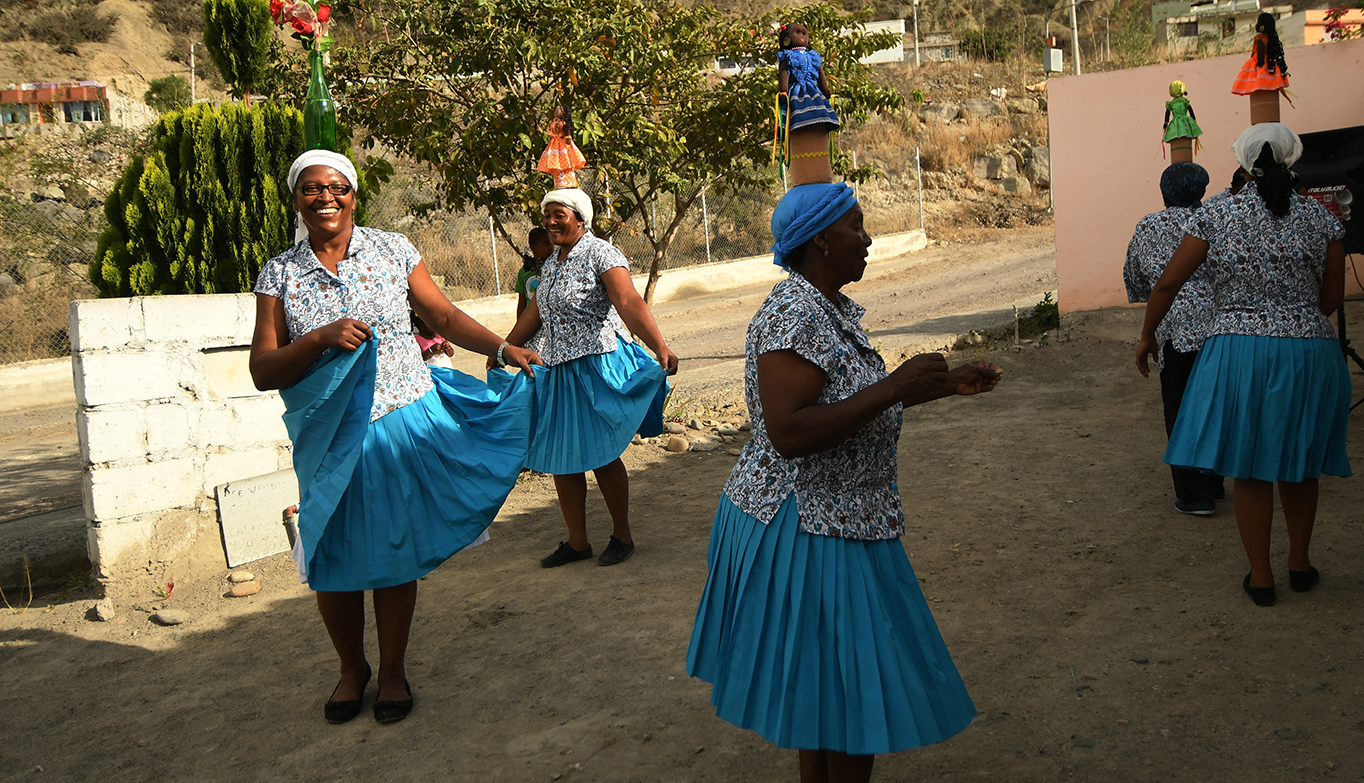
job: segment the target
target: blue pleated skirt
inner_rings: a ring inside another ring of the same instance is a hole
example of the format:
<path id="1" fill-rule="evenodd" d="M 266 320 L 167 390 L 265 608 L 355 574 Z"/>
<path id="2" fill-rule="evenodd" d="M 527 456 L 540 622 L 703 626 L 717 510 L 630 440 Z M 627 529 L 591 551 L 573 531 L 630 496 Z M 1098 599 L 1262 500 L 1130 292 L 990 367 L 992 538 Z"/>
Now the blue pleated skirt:
<path id="1" fill-rule="evenodd" d="M 299 546 L 304 575 L 312 589 L 320 591 L 356 591 L 402 584 L 424 576 L 458 551 L 486 539 L 486 531 L 517 480 L 527 448 L 533 396 L 529 379 L 518 379 L 496 392 L 467 374 L 442 368 L 431 368 L 434 387 L 418 400 L 369 422 L 375 352 L 370 341 L 354 354 L 336 350 L 296 386 L 280 391 L 286 402 L 285 421 L 295 446 L 295 471 L 300 481 Z"/>
<path id="2" fill-rule="evenodd" d="M 1351 395 L 1351 379 L 1338 343 L 1331 339 L 1216 335 L 1205 341 L 1191 374 L 1164 459 L 1169 464 L 1235 478 L 1298 482 L 1325 474 L 1339 476 L 1352 475 L 1345 447 Z"/>
<path id="3" fill-rule="evenodd" d="M 710 683 L 717 716 L 785 748 L 835 751 L 859 755 L 900 751 L 942 741 L 965 729 L 977 712 L 953 663 L 899 539 L 867 541 L 808 534 L 799 530 L 795 495 L 789 496 L 769 525 L 745 513 L 722 494 L 712 531 L 708 557 L 709 574 L 697 613 L 687 657 L 687 673 Z"/>
<path id="4" fill-rule="evenodd" d="M 535 409 L 526 468 L 555 475 L 580 473 L 607 465 L 622 455 L 636 432 L 648 438 L 663 432 L 663 409 L 668 393 L 667 374 L 655 359 L 637 343 L 619 340 L 617 349 L 609 353 L 584 356 L 549 368 L 535 368 Z"/>
<path id="5" fill-rule="evenodd" d="M 840 122 L 830 102 L 816 86 L 811 87 L 798 83 L 794 83 L 789 86 L 787 108 L 790 113 L 789 127 L 792 131 L 803 128 L 812 127 L 823 129 L 827 132 L 838 131 Z"/>

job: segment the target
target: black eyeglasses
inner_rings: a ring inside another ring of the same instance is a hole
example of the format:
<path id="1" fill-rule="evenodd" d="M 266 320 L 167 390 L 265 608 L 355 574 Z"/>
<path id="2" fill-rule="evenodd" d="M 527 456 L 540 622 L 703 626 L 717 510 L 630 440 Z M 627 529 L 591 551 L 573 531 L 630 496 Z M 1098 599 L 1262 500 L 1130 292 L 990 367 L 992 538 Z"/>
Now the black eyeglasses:
<path id="1" fill-rule="evenodd" d="M 317 183 L 306 183 L 298 187 L 299 192 L 307 196 L 316 196 L 321 194 L 324 188 L 331 194 L 335 196 L 344 196 L 351 192 L 352 188 L 349 184 L 336 183 L 324 185 Z"/>

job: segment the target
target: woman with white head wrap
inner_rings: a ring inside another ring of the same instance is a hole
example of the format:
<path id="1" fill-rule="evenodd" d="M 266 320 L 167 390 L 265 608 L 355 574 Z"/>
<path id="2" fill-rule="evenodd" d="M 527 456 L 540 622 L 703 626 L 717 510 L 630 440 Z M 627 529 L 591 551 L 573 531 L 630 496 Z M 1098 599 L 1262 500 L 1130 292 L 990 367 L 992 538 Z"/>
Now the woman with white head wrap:
<path id="1" fill-rule="evenodd" d="M 358 179 L 351 161 L 335 152 L 307 151 L 293 163 L 286 180 L 306 235 L 291 248 L 266 263 L 256 280 L 257 316 L 249 367 L 257 389 L 280 389 L 301 495 L 294 552 L 302 577 L 316 593 L 319 610 L 340 659 L 341 678 L 323 709 L 329 723 L 343 723 L 358 715 L 371 670 L 364 653 L 364 590 L 373 590 L 380 656 L 374 718 L 383 724 L 403 719 L 413 707 L 405 671 L 405 651 L 416 599 L 416 581 L 455 552 L 486 540 L 486 530 L 517 479 L 527 446 L 533 392 L 524 375 L 497 395 L 468 375 L 425 365 L 411 331 L 409 307 L 439 334 L 456 345 L 518 365 L 525 371 L 540 361 L 535 353 L 511 346 L 454 307 L 435 285 L 414 246 L 402 235 L 353 225 Z"/>
<path id="2" fill-rule="evenodd" d="M 586 471 L 593 470 L 612 518 L 613 532 L 598 561 L 600 565 L 614 565 L 627 559 L 635 549 L 628 516 L 629 479 L 620 457 L 636 432 L 649 437 L 662 432 L 662 405 L 667 393 L 666 376 L 677 372 L 678 357 L 669 349 L 647 306 L 634 288 L 626 259 L 615 247 L 591 234 L 593 208 L 589 196 L 578 188 L 558 188 L 542 198 L 543 224 L 556 248 L 543 267 L 539 289 L 506 340 L 520 346 L 544 325 L 547 338 L 544 358 L 547 369 L 537 374 L 535 422 L 526 467 L 553 475 L 569 538 L 540 562 L 545 569 L 593 557 L 586 529 Z M 651 358 L 631 337 L 626 325 L 650 347 L 657 359 Z"/>
<path id="3" fill-rule="evenodd" d="M 1260 123 L 1245 131 L 1232 147 L 1250 181 L 1239 194 L 1207 204 L 1188 220 L 1184 239 L 1150 295 L 1137 356 L 1138 370 L 1147 375 L 1147 356 L 1155 350 L 1155 332 L 1180 289 L 1205 262 L 1210 267 L 1216 315 L 1191 375 L 1165 457 L 1166 463 L 1234 478 L 1235 514 L 1251 569 L 1241 586 L 1257 605 L 1270 606 L 1276 601 L 1270 546 L 1275 482 L 1287 525 L 1289 584 L 1294 591 L 1310 591 L 1320 577 L 1309 556 L 1320 474 L 1347 476 L 1352 472 L 1344 449 L 1352 383 L 1328 316 L 1341 306 L 1344 293 L 1344 227 L 1323 206 L 1296 193 L 1296 176 L 1288 169 L 1303 152 L 1298 136 L 1281 123 Z"/>

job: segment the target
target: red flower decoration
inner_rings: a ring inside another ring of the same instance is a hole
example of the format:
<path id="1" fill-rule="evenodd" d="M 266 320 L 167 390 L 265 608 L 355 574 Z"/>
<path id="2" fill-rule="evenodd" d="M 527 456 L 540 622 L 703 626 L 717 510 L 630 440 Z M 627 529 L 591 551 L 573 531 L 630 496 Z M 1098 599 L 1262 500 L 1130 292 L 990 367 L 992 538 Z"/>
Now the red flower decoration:
<path id="1" fill-rule="evenodd" d="M 275 23 L 283 23 L 281 16 L 284 8 L 284 4 L 282 0 L 270 0 L 269 5 L 271 17 Z"/>
<path id="2" fill-rule="evenodd" d="M 296 18 L 292 20 L 292 26 L 296 32 L 303 34 L 309 34 L 313 33 L 313 25 L 309 22 Z"/>
<path id="3" fill-rule="evenodd" d="M 320 23 L 325 23 L 329 21 L 331 6 L 326 4 L 321 4 L 317 10 L 317 18 Z"/>

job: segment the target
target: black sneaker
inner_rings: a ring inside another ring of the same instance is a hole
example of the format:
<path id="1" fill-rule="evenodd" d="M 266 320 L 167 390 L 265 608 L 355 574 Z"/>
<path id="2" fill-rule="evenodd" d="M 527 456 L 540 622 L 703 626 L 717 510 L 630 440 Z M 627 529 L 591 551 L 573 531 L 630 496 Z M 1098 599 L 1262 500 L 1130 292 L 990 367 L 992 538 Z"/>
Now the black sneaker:
<path id="1" fill-rule="evenodd" d="M 607 546 L 602 553 L 599 559 L 599 565 L 606 566 L 618 564 L 629 558 L 633 553 L 635 549 L 633 542 L 628 543 L 624 542 L 612 535 Z"/>
<path id="2" fill-rule="evenodd" d="M 568 563 L 591 558 L 594 554 L 590 545 L 584 550 L 579 550 L 572 548 L 567 541 L 561 543 L 554 553 L 544 558 L 540 562 L 541 568 L 551 568 L 563 565 Z"/>

